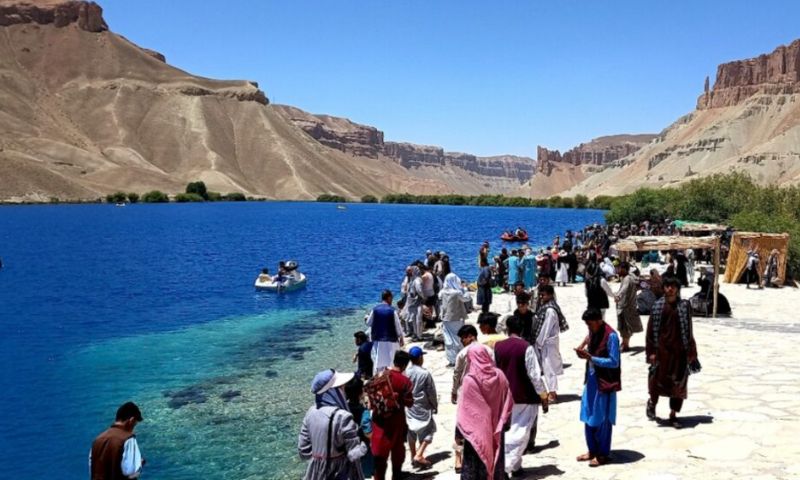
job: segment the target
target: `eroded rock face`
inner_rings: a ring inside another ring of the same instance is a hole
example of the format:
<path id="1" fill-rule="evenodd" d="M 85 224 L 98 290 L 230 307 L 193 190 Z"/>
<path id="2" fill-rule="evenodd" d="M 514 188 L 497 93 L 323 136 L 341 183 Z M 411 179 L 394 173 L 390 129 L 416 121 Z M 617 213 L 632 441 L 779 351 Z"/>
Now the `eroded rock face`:
<path id="1" fill-rule="evenodd" d="M 574 166 L 588 165 L 603 166 L 610 164 L 634 153 L 654 139 L 657 135 L 651 134 L 640 134 L 638 135 L 620 135 L 599 137 L 587 143 L 582 144 L 561 154 L 558 150 L 549 150 L 541 146 L 537 146 L 537 172 L 548 176 L 552 171 L 554 164 L 559 163 Z"/>
<path id="2" fill-rule="evenodd" d="M 59 28 L 76 23 L 80 29 L 91 32 L 101 32 L 109 29 L 102 16 L 102 8 L 94 2 L 68 1 L 64 2 L 52 1 L 41 1 L 36 4 L 3 0 L 0 3 L 0 26 L 5 26 L 24 23 L 51 24 Z"/>
<path id="3" fill-rule="evenodd" d="M 800 40 L 796 40 L 787 46 L 783 45 L 777 48 L 771 53 L 748 59 L 721 64 L 717 69 L 716 80 L 712 89 L 708 91 L 707 84 L 703 94 L 698 98 L 697 109 L 699 110 L 737 105 L 742 103 L 748 98 L 757 93 L 778 94 L 791 94 L 800 92 Z"/>
<path id="4" fill-rule="evenodd" d="M 274 106 L 295 124 L 301 128 L 312 137 L 324 145 L 349 154 L 371 158 L 377 158 L 383 149 L 383 132 L 374 127 L 358 124 L 347 119 L 325 115 L 314 115 L 294 107 L 283 105 Z"/>
<path id="5" fill-rule="evenodd" d="M 535 170 L 535 162 L 532 158 L 508 155 L 481 157 L 466 153 L 454 152 L 446 152 L 440 147 L 400 142 L 384 141 L 384 133 L 374 127 L 356 123 L 344 118 L 312 114 L 291 106 L 279 105 L 275 107 L 312 137 L 324 145 L 353 155 L 374 158 L 381 156 L 389 158 L 407 169 L 413 169 L 427 167 L 457 167 L 477 175 L 512 179 L 521 183 L 530 179 Z"/>

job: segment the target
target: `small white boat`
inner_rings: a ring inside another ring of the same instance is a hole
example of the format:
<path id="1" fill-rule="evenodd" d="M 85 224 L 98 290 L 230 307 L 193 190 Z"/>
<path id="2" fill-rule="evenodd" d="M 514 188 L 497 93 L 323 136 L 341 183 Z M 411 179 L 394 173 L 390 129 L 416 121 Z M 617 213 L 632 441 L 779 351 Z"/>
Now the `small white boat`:
<path id="1" fill-rule="evenodd" d="M 261 275 L 257 278 L 254 285 L 257 291 L 287 292 L 300 289 L 306 286 L 307 280 L 306 275 L 297 271 L 295 274 L 290 274 L 284 277 L 282 281 L 279 282 L 273 278 L 268 278 Z"/>
<path id="2" fill-rule="evenodd" d="M 337 210 L 343 211 L 341 210 L 347 210 L 347 206 L 345 205 L 337 205 Z"/>
<path id="3" fill-rule="evenodd" d="M 126 205 L 126 203 L 122 202 L 120 203 L 116 203 L 116 207 L 125 207 Z"/>

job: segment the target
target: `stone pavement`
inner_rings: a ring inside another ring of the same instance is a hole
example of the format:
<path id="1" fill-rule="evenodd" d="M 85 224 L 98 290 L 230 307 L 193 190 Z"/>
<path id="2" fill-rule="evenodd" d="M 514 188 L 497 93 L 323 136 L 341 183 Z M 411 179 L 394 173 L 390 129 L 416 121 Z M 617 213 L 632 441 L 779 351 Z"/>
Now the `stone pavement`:
<path id="1" fill-rule="evenodd" d="M 631 345 L 634 351 L 622 354 L 622 391 L 618 393 L 618 411 L 612 446 L 613 463 L 595 469 L 574 459 L 586 450 L 579 413 L 585 364 L 572 352 L 587 332 L 581 317 L 585 304 L 583 284 L 556 288 L 556 295 L 571 328 L 561 336 L 561 352 L 566 368 L 560 380 L 559 400 L 546 415 L 540 414 L 536 453 L 524 455 L 524 478 L 605 479 L 678 479 L 702 478 L 706 480 L 731 478 L 768 479 L 800 478 L 800 329 L 797 312 L 800 307 L 800 292 L 792 288 L 773 290 L 747 290 L 744 286 L 721 284 L 720 291 L 728 297 L 733 310 L 733 318 L 694 318 L 694 333 L 703 370 L 689 379 L 689 395 L 680 414 L 685 426 L 679 430 L 646 419 L 647 369 L 643 352 L 644 334 L 633 335 Z M 456 407 L 449 402 L 453 370 L 447 367 L 443 351 L 432 351 L 426 358 L 426 367 L 431 370 L 436 381 L 440 407 L 436 420 L 439 429 L 426 454 L 435 464 L 429 471 L 412 469 L 408 458 L 404 470 L 413 473 L 408 479 L 454 479 L 452 444 Z M 501 313 L 509 295 L 495 295 L 493 311 Z M 662 418 L 669 414 L 668 399 L 661 399 L 657 414 Z M 615 311 L 613 305 L 605 317 L 615 329 Z M 698 289 L 691 287 L 683 290 L 684 299 L 690 296 Z M 470 322 L 476 321 L 477 313 L 472 313 Z"/>

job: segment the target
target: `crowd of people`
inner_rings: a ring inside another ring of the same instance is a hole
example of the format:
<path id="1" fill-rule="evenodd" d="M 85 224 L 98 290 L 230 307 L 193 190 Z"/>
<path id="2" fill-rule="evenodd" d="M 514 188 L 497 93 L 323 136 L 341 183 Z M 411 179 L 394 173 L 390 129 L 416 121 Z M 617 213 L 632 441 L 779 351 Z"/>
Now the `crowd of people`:
<path id="1" fill-rule="evenodd" d="M 694 282 L 695 263 L 709 259 L 709 252 L 692 250 L 654 251 L 636 254 L 634 264 L 617 257 L 613 243 L 630 235 L 672 234 L 672 225 L 643 223 L 639 225 L 593 225 L 555 237 L 551 245 L 537 250 L 525 246 L 491 256 L 487 241 L 478 250 L 479 274 L 471 286 L 452 271 L 447 253 L 430 251 L 406 267 L 397 303 L 391 290 L 382 291 L 381 300 L 364 318 L 365 329 L 355 332 L 354 372 L 321 371 L 310 383 L 314 401 L 302 421 L 297 452 L 308 462 L 305 480 L 385 478 L 391 464 L 392 478 L 403 478 L 402 466 L 409 452 L 413 468 L 430 468 L 431 460 L 425 455 L 437 432 L 439 397 L 432 374 L 425 367 L 426 350 L 415 344 L 432 339 L 430 328 L 439 328 L 448 367 L 453 368 L 450 401 L 457 407 L 454 440 L 455 467 L 463 479 L 493 479 L 519 475 L 523 456 L 533 451 L 540 419 L 559 398 L 559 378 L 564 372 L 559 337 L 571 327 L 556 299 L 556 287 L 583 282 L 586 302 L 581 318 L 587 334 L 573 352 L 586 366 L 579 418 L 584 425 L 586 451 L 575 458 L 596 468 L 609 462 L 621 379 L 622 354 L 630 350 L 631 336 L 644 332 L 649 397 L 643 401 L 646 418 L 655 421 L 659 397 L 669 398 L 668 425 L 681 429 L 680 411 L 687 396 L 689 376 L 701 370 L 692 324 L 693 313 L 707 308 L 713 293 L 713 273 L 705 268 L 697 280 L 700 291 L 690 299 L 681 298 L 680 289 Z M 143 415 L 130 401 L 119 408 L 114 423 L 94 440 L 88 459 L 92 478 L 138 478 L 145 464 L 133 432 Z M 746 267 L 747 282 L 762 287 L 758 253 L 750 250 Z M 778 251 L 771 252 L 762 283 L 769 286 L 778 269 Z M 494 310 L 511 312 L 502 316 L 493 312 L 494 292 L 509 292 L 507 305 L 496 305 Z M 719 294 L 720 312 L 731 311 L 727 300 Z M 480 308 L 475 325 L 467 323 L 470 312 Z M 612 301 L 615 305 L 616 322 L 606 318 Z M 636 264 L 650 270 L 643 276 Z M 641 315 L 650 315 L 644 326 Z M 610 283 L 619 282 L 615 292 Z"/>
<path id="2" fill-rule="evenodd" d="M 533 450 L 541 414 L 558 402 L 559 378 L 564 372 L 559 338 L 570 326 L 555 297 L 559 285 L 584 281 L 587 303 L 582 318 L 588 333 L 573 353 L 587 364 L 580 411 L 587 451 L 576 458 L 594 467 L 609 463 L 613 426 L 616 422 L 616 397 L 621 388 L 621 355 L 630 349 L 630 336 L 645 331 L 637 302 L 642 285 L 636 267 L 613 257 L 613 238 L 623 231 L 596 225 L 578 232 L 568 231 L 554 239 L 553 246 L 534 255 L 531 248 L 501 252 L 490 266 L 489 244 L 483 244 L 478 251 L 479 274 L 473 286 L 475 307 L 469 286 L 450 267 L 448 255 L 434 251 L 407 266 L 398 303 L 389 290 L 382 292 L 382 302 L 371 310 L 365 320 L 366 331 L 355 332 L 357 374 L 322 371 L 311 386 L 317 400 L 304 419 L 299 445 L 301 456 L 310 460 L 305 479 L 385 477 L 391 464 L 392 478 L 402 478 L 402 466 L 408 451 L 415 469 L 431 466 L 425 454 L 435 435 L 439 400 L 432 374 L 424 367 L 425 352 L 419 345 L 407 348 L 407 343 L 431 339 L 429 327 L 440 328 L 448 366 L 454 370 L 450 400 L 456 406 L 455 467 L 464 479 L 506 478 L 520 474 L 523 456 Z M 653 420 L 659 396 L 669 397 L 670 415 L 666 423 L 680 429 L 678 414 L 687 395 L 688 374 L 700 370 L 692 328 L 691 302 L 680 298 L 680 287 L 689 282 L 687 266 L 681 266 L 686 252 L 666 252 L 649 258 L 650 263 L 670 261 L 674 274 L 650 274 L 645 290 L 655 294 L 646 331 L 646 359 L 649 366 L 646 415 Z M 512 313 L 502 316 L 491 311 L 494 291 L 510 290 L 513 305 L 497 305 Z M 611 298 L 616 306 L 617 318 L 614 327 L 605 321 Z M 466 323 L 470 311 L 480 309 L 475 325 Z M 616 292 L 609 286 L 612 278 L 620 282 Z M 336 415 L 349 418 L 343 426 Z"/>

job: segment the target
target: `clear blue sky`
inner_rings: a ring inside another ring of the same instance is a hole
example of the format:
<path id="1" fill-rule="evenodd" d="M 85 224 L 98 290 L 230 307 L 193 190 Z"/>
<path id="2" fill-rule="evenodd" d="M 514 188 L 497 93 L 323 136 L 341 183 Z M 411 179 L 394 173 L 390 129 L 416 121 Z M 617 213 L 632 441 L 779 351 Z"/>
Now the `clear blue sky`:
<path id="1" fill-rule="evenodd" d="M 213 78 L 256 80 L 273 102 L 293 105 L 309 111 L 347 117 L 357 122 L 373 125 L 384 131 L 386 139 L 440 145 L 446 149 L 485 155 L 507 153 L 534 156 L 537 144 L 563 150 L 594 137 L 607 134 L 657 132 L 693 109 L 707 74 L 713 81 L 718 63 L 755 56 L 800 37 L 800 2 L 789 0 L 536 1 L 334 0 L 229 0 L 223 1 L 99 0 L 111 29 L 144 47 L 163 52 L 171 64 L 195 74 Z"/>

